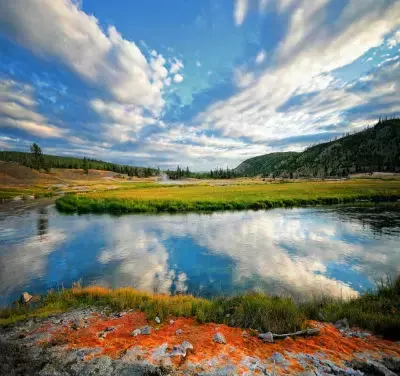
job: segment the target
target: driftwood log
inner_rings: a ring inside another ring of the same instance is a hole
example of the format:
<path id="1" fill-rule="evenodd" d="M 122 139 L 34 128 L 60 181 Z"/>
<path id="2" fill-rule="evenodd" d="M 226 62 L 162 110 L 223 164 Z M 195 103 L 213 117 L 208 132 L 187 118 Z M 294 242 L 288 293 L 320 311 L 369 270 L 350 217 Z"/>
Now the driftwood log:
<path id="1" fill-rule="evenodd" d="M 293 333 L 281 334 L 273 334 L 273 339 L 283 339 L 287 337 L 292 337 L 292 338 L 308 336 L 315 336 L 320 334 L 320 329 L 316 328 L 311 328 L 313 329 L 309 329 L 298 331 Z"/>
<path id="2" fill-rule="evenodd" d="M 316 328 L 311 328 L 313 329 L 309 329 L 298 331 L 293 333 L 279 334 L 275 334 L 270 332 L 259 334 L 261 335 L 257 336 L 265 342 L 273 343 L 275 339 L 283 339 L 287 337 L 291 337 L 292 338 L 310 336 L 315 336 L 320 334 L 320 329 Z"/>

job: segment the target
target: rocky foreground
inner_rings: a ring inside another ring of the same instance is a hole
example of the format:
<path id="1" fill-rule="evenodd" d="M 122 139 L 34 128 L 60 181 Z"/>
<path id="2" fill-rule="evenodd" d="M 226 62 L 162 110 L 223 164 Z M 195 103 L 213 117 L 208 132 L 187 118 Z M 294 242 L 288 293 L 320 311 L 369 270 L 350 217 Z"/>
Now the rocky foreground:
<path id="1" fill-rule="evenodd" d="M 270 333 L 259 333 L 253 330 L 245 330 L 214 324 L 200 324 L 190 318 L 172 318 L 162 321 L 157 317 L 149 321 L 142 312 L 132 311 L 110 314 L 105 311 L 85 310 L 72 311 L 45 319 L 32 319 L 0 331 L 0 375 L 81 376 L 98 375 L 102 376 L 125 375 L 265 375 L 400 375 L 400 343 L 384 340 L 368 333 L 350 327 L 345 319 L 333 325 L 315 322 L 309 323 L 313 328 L 309 336 L 300 336 L 277 339 Z"/>

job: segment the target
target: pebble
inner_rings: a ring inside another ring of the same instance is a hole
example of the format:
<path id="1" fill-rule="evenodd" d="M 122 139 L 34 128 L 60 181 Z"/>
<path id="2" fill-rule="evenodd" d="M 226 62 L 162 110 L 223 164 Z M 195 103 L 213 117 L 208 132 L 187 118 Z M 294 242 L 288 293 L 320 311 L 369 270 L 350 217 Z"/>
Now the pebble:
<path id="1" fill-rule="evenodd" d="M 336 321 L 335 324 L 334 324 L 337 329 L 341 329 L 348 330 L 350 327 L 349 322 L 347 318 L 344 318 L 344 319 Z"/>
<path id="2" fill-rule="evenodd" d="M 171 326 L 172 325 L 174 324 L 174 320 L 170 320 L 169 322 Z"/>
<path id="3" fill-rule="evenodd" d="M 222 344 L 226 344 L 226 340 L 224 336 L 221 333 L 217 332 L 214 337 L 214 339 L 213 337 L 214 342 Z"/>
<path id="4" fill-rule="evenodd" d="M 153 329 L 149 326 L 143 326 L 145 327 L 141 328 L 141 334 L 145 335 L 149 335 L 151 333 L 151 329 Z"/>
<path id="5" fill-rule="evenodd" d="M 273 338 L 273 334 L 270 332 L 265 333 L 259 334 L 258 338 L 262 339 L 265 342 L 272 343 L 274 342 Z"/>
<path id="6" fill-rule="evenodd" d="M 161 322 L 161 321 L 159 317 L 157 316 L 155 319 L 155 320 L 159 325 Z"/>
<path id="7" fill-rule="evenodd" d="M 137 328 L 138 329 L 133 330 L 131 333 L 132 336 L 137 336 L 141 334 L 141 329 Z"/>
<path id="8" fill-rule="evenodd" d="M 179 330 L 176 330 L 175 334 L 176 332 L 176 335 L 181 335 L 182 333 L 182 329 L 177 329 Z"/>

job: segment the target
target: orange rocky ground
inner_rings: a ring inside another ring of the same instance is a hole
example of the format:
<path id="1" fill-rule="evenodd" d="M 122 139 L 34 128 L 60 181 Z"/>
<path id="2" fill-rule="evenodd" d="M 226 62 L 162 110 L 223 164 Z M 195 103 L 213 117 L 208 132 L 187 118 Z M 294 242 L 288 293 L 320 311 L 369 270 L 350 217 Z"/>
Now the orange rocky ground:
<path id="1" fill-rule="evenodd" d="M 316 370 L 321 374 L 340 374 L 359 375 L 363 374 L 346 366 L 346 362 L 356 358 L 363 359 L 367 358 L 371 361 L 387 358 L 399 359 L 400 351 L 400 344 L 363 333 L 361 338 L 346 335 L 330 324 L 310 322 L 310 326 L 318 327 L 322 330 L 319 336 L 293 339 L 289 338 L 271 343 L 264 343 L 256 337 L 259 333 L 211 323 L 201 325 L 191 318 L 170 318 L 158 324 L 154 321 L 148 322 L 142 312 L 128 312 L 110 317 L 100 313 L 92 313 L 83 318 L 72 320 L 68 317 L 60 320 L 48 320 L 30 334 L 39 333 L 48 334 L 39 338 L 38 343 L 47 346 L 63 345 L 67 349 L 74 351 L 82 349 L 86 351 L 83 361 L 89 361 L 95 357 L 107 356 L 112 359 L 129 362 L 144 361 L 157 366 L 170 367 L 176 374 L 198 374 L 215 370 L 230 370 L 231 374 L 247 375 L 252 374 L 299 374 L 308 370 Z M 194 349 L 185 356 L 171 356 L 171 349 L 185 341 L 191 343 Z M 134 337 L 131 332 L 146 325 L 152 326 L 152 332 L 148 335 L 140 334 Z M 226 338 L 226 345 L 214 342 L 213 337 L 218 331 Z M 328 370 L 332 373 L 320 373 Z M 86 349 L 94 349 L 93 353 Z M 179 335 L 176 330 L 182 330 Z"/>

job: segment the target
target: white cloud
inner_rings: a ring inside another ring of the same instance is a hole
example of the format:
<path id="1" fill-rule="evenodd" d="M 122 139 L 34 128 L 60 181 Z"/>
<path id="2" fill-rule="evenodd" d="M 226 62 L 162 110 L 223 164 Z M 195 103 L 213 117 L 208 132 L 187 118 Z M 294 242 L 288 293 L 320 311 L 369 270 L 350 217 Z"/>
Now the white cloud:
<path id="1" fill-rule="evenodd" d="M 183 76 L 180 74 L 175 74 L 173 78 L 173 81 L 176 83 L 181 83 L 183 80 Z"/>
<path id="2" fill-rule="evenodd" d="M 196 67 L 198 67 L 198 68 L 202 66 L 201 62 L 198 60 L 196 62 Z"/>
<path id="3" fill-rule="evenodd" d="M 175 61 L 171 63 L 170 70 L 169 70 L 171 74 L 175 74 L 184 67 L 184 65 L 182 61 L 178 59 L 175 59 Z"/>
<path id="4" fill-rule="evenodd" d="M 234 19 L 236 26 L 238 26 L 242 24 L 247 14 L 249 4 L 249 0 L 236 0 L 234 11 Z"/>
<path id="5" fill-rule="evenodd" d="M 253 83 L 255 78 L 254 74 L 251 72 L 246 72 L 244 68 L 235 68 L 233 77 L 235 85 L 240 88 L 244 88 L 247 87 Z"/>
<path id="6" fill-rule="evenodd" d="M 24 84 L 11 80 L 2 80 L 0 83 L 0 127 L 14 128 L 22 130 L 30 134 L 40 137 L 62 137 L 65 133 L 65 131 L 49 123 L 46 117 L 37 112 L 36 107 L 37 103 L 34 99 L 34 90 L 30 85 Z"/>
<path id="7" fill-rule="evenodd" d="M 266 53 L 265 50 L 261 50 L 257 55 L 255 59 L 256 64 L 260 64 L 264 62 L 266 57 Z"/>
<path id="8" fill-rule="evenodd" d="M 23 0 L 5 0 L 0 3 L 0 20 L 6 33 L 37 54 L 44 57 L 55 57 L 86 80 L 103 87 L 111 93 L 116 101 L 140 106 L 158 115 L 164 104 L 162 97 L 163 81 L 167 74 L 164 58 L 153 51 L 150 63 L 135 43 L 124 39 L 114 27 L 110 26 L 105 34 L 101 28 L 96 18 L 85 13 L 77 7 L 77 3 L 67 0 L 40 0 L 33 2 L 27 2 Z"/>
<path id="9" fill-rule="evenodd" d="M 372 48 L 382 45 L 387 34 L 397 27 L 400 17 L 400 2 L 395 2 L 388 6 L 384 0 L 366 2 L 348 2 L 335 25 L 327 31 L 325 21 L 327 0 L 319 0 L 314 2 L 299 1 L 298 8 L 293 8 L 290 18 L 290 26 L 286 37 L 272 58 L 277 63 L 264 71 L 251 85 L 228 99 L 217 102 L 211 105 L 194 119 L 201 128 L 220 132 L 224 137 L 247 137 L 255 141 L 270 141 L 316 134 L 325 132 L 324 126 L 343 123 L 345 111 L 355 106 L 365 104 L 367 99 L 364 94 L 348 92 L 335 81 L 330 72 L 353 62 Z M 295 95 L 319 90 L 325 90 L 318 98 L 298 106 L 292 111 L 284 111 L 279 109 Z"/>
<path id="10" fill-rule="evenodd" d="M 393 49 L 395 47 L 399 44 L 400 44 L 400 30 L 399 30 L 388 40 L 387 45 L 390 48 L 388 49 Z"/>

